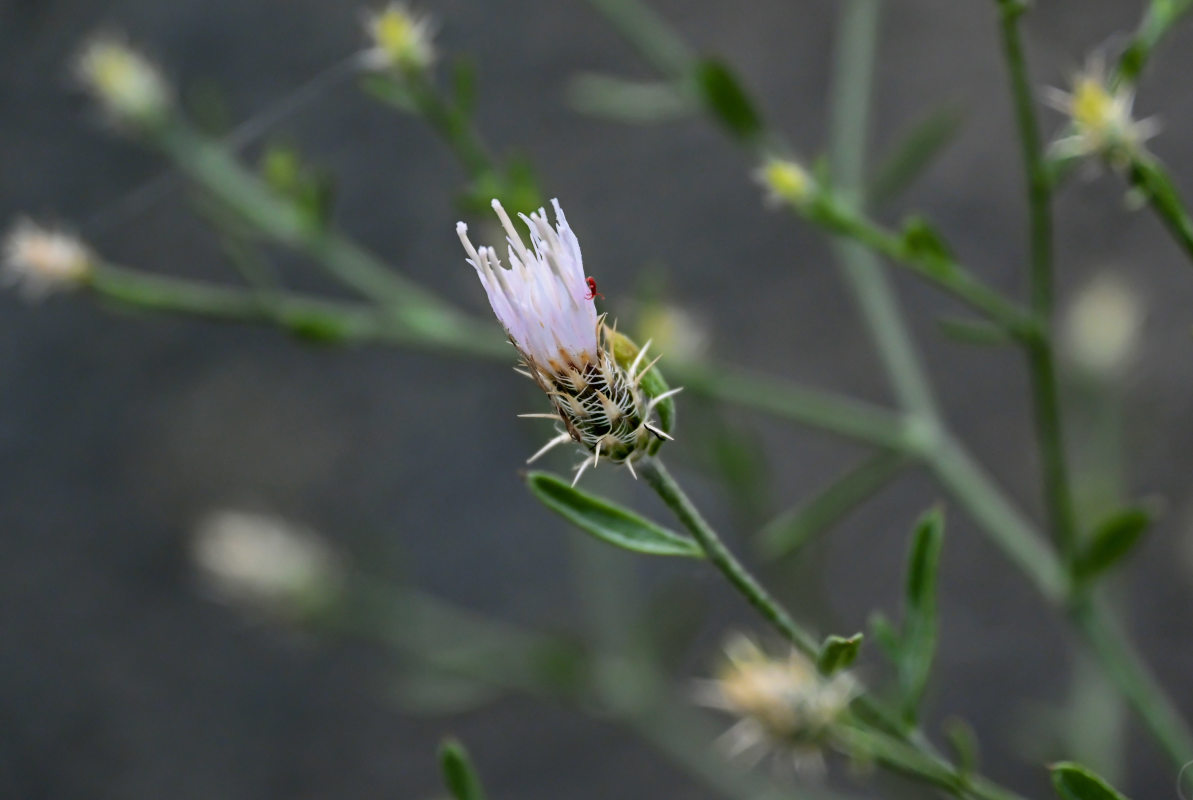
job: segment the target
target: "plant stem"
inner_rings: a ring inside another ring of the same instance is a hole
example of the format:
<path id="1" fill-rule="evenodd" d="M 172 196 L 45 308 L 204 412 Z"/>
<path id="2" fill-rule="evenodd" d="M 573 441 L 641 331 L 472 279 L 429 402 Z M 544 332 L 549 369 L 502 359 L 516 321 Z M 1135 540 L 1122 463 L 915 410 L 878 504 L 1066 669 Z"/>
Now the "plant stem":
<path id="1" fill-rule="evenodd" d="M 1173 238 L 1189 258 L 1193 261 L 1193 224 L 1171 179 L 1160 163 L 1145 153 L 1140 153 L 1133 158 L 1129 166 L 1128 177 L 1133 186 L 1142 193 Z"/>
<path id="2" fill-rule="evenodd" d="M 1037 435 L 1043 472 L 1044 494 L 1052 529 L 1062 556 L 1070 563 L 1075 556 L 1077 541 L 1077 527 L 1066 460 L 1054 355 L 1046 322 L 1052 317 L 1053 305 L 1051 179 L 1043 157 L 1036 119 L 1032 89 L 1028 75 L 1018 22 L 1025 9 L 1023 0 L 999 0 L 1001 39 L 1009 74 L 1028 192 L 1030 240 L 1030 307 L 1040 324 L 1038 334 L 1026 342 Z"/>

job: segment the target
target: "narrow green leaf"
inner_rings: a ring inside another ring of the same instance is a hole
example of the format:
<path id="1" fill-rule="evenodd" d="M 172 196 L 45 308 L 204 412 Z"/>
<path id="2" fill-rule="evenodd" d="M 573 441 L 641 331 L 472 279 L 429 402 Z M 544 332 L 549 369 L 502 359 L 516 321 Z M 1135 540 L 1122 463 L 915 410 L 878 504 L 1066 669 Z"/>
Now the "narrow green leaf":
<path id="1" fill-rule="evenodd" d="M 955 272 L 956 266 L 951 253 L 943 238 L 929 222 L 920 217 L 911 217 L 905 224 L 903 232 L 903 244 L 908 256 L 922 262 L 936 276 L 947 276 Z"/>
<path id="2" fill-rule="evenodd" d="M 893 200 L 914 182 L 940 155 L 962 129 L 965 115 L 962 109 L 955 105 L 947 105 L 934 110 L 917 122 L 902 136 L 890 154 L 877 169 L 868 194 L 871 206 L 879 206 Z"/>
<path id="3" fill-rule="evenodd" d="M 452 65 L 452 89 L 455 108 L 460 115 L 465 118 L 471 118 L 474 111 L 476 98 L 476 64 L 471 58 L 463 56 L 455 59 Z"/>
<path id="4" fill-rule="evenodd" d="M 1129 507 L 1115 512 L 1097 526 L 1086 545 L 1078 555 L 1074 568 L 1077 578 L 1089 579 L 1113 567 L 1131 552 L 1151 524 L 1152 516 L 1146 509 L 1139 507 Z"/>
<path id="5" fill-rule="evenodd" d="M 962 719 L 955 717 L 946 720 L 943 725 L 944 734 L 954 753 L 959 772 L 963 775 L 970 775 L 976 773 L 979 765 L 977 736 L 972 727 Z"/>
<path id="6" fill-rule="evenodd" d="M 739 139 L 749 142 L 757 139 L 763 131 L 763 123 L 751 100 L 733 73 L 723 62 L 713 59 L 706 59 L 698 64 L 696 71 L 697 85 L 706 107 L 725 127 L 729 132 Z"/>
<path id="7" fill-rule="evenodd" d="M 403 81 L 396 80 L 388 74 L 372 73 L 362 78 L 360 85 L 363 91 L 383 103 L 407 113 L 417 113 L 417 103 L 407 84 Z"/>
<path id="8" fill-rule="evenodd" d="M 461 743 L 453 739 L 447 739 L 441 744 L 439 754 L 441 768 L 445 783 L 455 800 L 484 800 L 485 795 L 480 782 L 466 750 Z"/>
<path id="9" fill-rule="evenodd" d="M 904 633 L 899 662 L 900 681 L 903 691 L 905 717 L 909 721 L 915 720 L 919 703 L 927 684 L 937 644 L 938 626 L 936 595 L 936 579 L 943 540 L 943 515 L 939 508 L 930 511 L 921 518 L 915 529 L 909 562 L 906 585 Z"/>
<path id="10" fill-rule="evenodd" d="M 977 346 L 1003 346 L 1015 343 L 1015 337 L 1003 327 L 989 322 L 965 318 L 947 317 L 937 319 L 937 325 L 943 335 L 952 340 L 960 343 Z"/>
<path id="11" fill-rule="evenodd" d="M 883 651 L 892 662 L 898 664 L 902 645 L 901 634 L 886 616 L 878 611 L 874 611 L 870 617 L 869 626 L 873 636 Z"/>
<path id="12" fill-rule="evenodd" d="M 796 551 L 815 535 L 840 521 L 852 510 L 879 491 L 898 475 L 907 462 L 905 455 L 892 452 L 880 452 L 857 466 L 805 502 L 781 514 L 765 526 L 759 533 L 759 549 L 764 558 L 776 559 Z"/>
<path id="13" fill-rule="evenodd" d="M 848 638 L 832 635 L 828 636 L 822 645 L 817 658 L 817 666 L 822 675 L 829 676 L 840 670 L 848 668 L 857 658 L 863 639 L 863 634 L 859 632 Z"/>
<path id="14" fill-rule="evenodd" d="M 569 105 L 579 113 L 629 124 L 652 124 L 672 121 L 693 115 L 700 109 L 690 92 L 685 93 L 676 83 L 662 81 L 646 82 L 629 80 L 601 74 L 586 73 L 577 76 L 568 84 L 567 97 Z"/>
<path id="15" fill-rule="evenodd" d="M 533 494 L 545 505 L 595 537 L 615 546 L 643 554 L 703 558 L 704 554 L 698 544 L 683 536 L 663 528 L 612 502 L 580 491 L 554 475 L 540 472 L 531 472 L 526 476 L 527 484 Z"/>
<path id="16" fill-rule="evenodd" d="M 1087 768 L 1074 762 L 1062 762 L 1050 766 L 1053 785 L 1058 795 L 1065 800 L 1127 800 L 1127 798 L 1112 787 L 1099 776 Z"/>

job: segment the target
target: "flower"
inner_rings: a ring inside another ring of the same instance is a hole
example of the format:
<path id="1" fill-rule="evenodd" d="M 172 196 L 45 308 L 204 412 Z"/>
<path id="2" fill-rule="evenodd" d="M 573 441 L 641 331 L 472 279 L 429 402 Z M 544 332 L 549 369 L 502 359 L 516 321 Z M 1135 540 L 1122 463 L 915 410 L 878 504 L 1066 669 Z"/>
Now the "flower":
<path id="1" fill-rule="evenodd" d="M 767 190 L 766 203 L 774 208 L 785 204 L 802 205 L 811 197 L 816 187 L 814 180 L 800 164 L 792 160 L 774 156 L 770 156 L 753 174 L 756 181 Z"/>
<path id="2" fill-rule="evenodd" d="M 406 4 L 395 2 L 376 12 L 367 14 L 365 21 L 366 31 L 373 46 L 363 54 L 366 67 L 379 70 L 397 68 L 423 71 L 433 63 L 435 55 L 432 39 L 434 24 L 430 15 L 416 15 Z"/>
<path id="3" fill-rule="evenodd" d="M 1079 291 L 1067 311 L 1064 329 L 1066 350 L 1075 363 L 1089 375 L 1113 377 L 1129 364 L 1137 349 L 1145 310 L 1136 291 L 1120 277 L 1110 272 L 1105 272 L 1092 279 Z"/>
<path id="4" fill-rule="evenodd" d="M 1096 53 L 1087 60 L 1085 68 L 1074 75 L 1070 93 L 1050 86 L 1045 89 L 1044 100 L 1048 105 L 1069 117 L 1069 135 L 1055 141 L 1050 149 L 1055 156 L 1069 158 L 1098 155 L 1117 165 L 1129 160 L 1141 151 L 1144 143 L 1159 132 L 1159 123 L 1154 117 L 1136 121 L 1133 117 L 1134 87 L 1124 82 L 1116 83 L 1108 76 L 1103 54 Z"/>
<path id="5" fill-rule="evenodd" d="M 76 71 L 81 82 L 96 99 L 113 122 L 120 124 L 149 125 L 159 123 L 173 103 L 172 91 L 155 65 L 114 36 L 104 35 L 95 38 L 84 47 L 77 61 Z"/>
<path id="6" fill-rule="evenodd" d="M 494 247 L 473 247 L 464 222 L 457 223 L 458 236 L 486 292 L 492 308 L 521 357 L 525 371 L 549 397 L 554 413 L 522 415 L 550 419 L 563 424 L 560 433 L 529 459 L 528 464 L 557 445 L 574 440 L 594 455 L 590 462 L 586 457 L 577 470 L 576 481 L 590 463 L 597 466 L 602 455 L 612 462 L 625 464 L 633 473 L 632 462 L 648 452 L 652 440 L 672 438 L 651 418 L 656 406 L 679 389 L 647 397 L 642 383 L 656 362 L 644 363 L 648 344 L 640 349 L 627 344 L 627 338 L 606 327 L 595 307 L 595 280 L 585 277 L 579 244 L 557 200 L 552 201 L 557 224 L 550 226 L 544 208 L 521 218 L 529 228 L 532 249 L 528 249 L 498 199 L 491 203 L 507 235 L 509 268 L 503 267 Z"/>
<path id="7" fill-rule="evenodd" d="M 284 520 L 268 515 L 231 510 L 222 510 L 213 513 L 197 525 L 192 543 L 192 553 L 195 564 L 204 581 L 218 598 L 251 610 L 284 615 L 317 610 L 335 594 L 342 580 L 342 564 L 327 542 L 312 532 L 292 525 Z"/>
<path id="8" fill-rule="evenodd" d="M 32 299 L 38 299 L 57 289 L 72 288 L 86 281 L 93 267 L 94 257 L 90 250 L 73 235 L 41 226 L 29 219 L 19 219 L 4 239 L 2 281 L 9 284 L 20 283 L 23 292 Z"/>
<path id="9" fill-rule="evenodd" d="M 748 637 L 738 634 L 730 638 L 725 648 L 726 657 L 716 679 L 697 683 L 696 700 L 699 704 L 735 715 L 740 718 L 720 740 L 730 756 L 747 756 L 755 763 L 770 752 L 790 754 L 796 766 L 819 770 L 823 765 L 819 751 L 835 723 L 840 719 L 859 690 L 859 685 L 848 672 L 838 672 L 830 677 L 822 676 L 810 660 L 794 649 L 784 658 L 772 658 Z"/>

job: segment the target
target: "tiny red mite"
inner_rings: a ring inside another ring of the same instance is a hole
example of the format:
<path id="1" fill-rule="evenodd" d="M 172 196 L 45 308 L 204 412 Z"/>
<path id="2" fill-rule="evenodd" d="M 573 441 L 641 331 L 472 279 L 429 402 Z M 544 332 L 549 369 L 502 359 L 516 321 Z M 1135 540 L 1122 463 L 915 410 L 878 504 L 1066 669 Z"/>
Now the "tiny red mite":
<path id="1" fill-rule="evenodd" d="M 605 299 L 604 295 L 598 292 L 596 282 L 594 278 L 590 276 L 586 279 L 586 283 L 590 291 L 584 297 L 585 300 L 592 300 L 599 296 L 603 300 Z"/>

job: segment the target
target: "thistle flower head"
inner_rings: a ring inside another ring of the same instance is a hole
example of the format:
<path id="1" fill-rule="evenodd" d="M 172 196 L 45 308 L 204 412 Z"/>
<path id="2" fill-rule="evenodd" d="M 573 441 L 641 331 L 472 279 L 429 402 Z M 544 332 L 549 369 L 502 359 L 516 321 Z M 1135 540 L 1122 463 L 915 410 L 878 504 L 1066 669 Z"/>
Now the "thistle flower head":
<path id="1" fill-rule="evenodd" d="M 810 199 L 815 189 L 815 181 L 802 165 L 793 160 L 770 155 L 754 172 L 754 178 L 766 191 L 766 203 L 775 207 L 787 204 L 801 205 Z"/>
<path id="2" fill-rule="evenodd" d="M 716 679 L 698 683 L 696 699 L 699 704 L 736 715 L 740 719 L 720 740 L 731 756 L 751 756 L 755 762 L 770 752 L 789 754 L 798 766 L 816 767 L 820 764 L 819 750 L 834 724 L 840 719 L 859 690 L 858 684 L 848 673 L 839 672 L 830 677 L 823 677 L 812 662 L 794 649 L 784 658 L 770 657 L 753 640 L 738 634 L 727 643 L 725 660 Z"/>
<path id="3" fill-rule="evenodd" d="M 341 581 L 341 563 L 327 542 L 312 532 L 295 526 L 281 519 L 263 514 L 226 510 L 212 513 L 197 526 L 192 543 L 192 554 L 201 578 L 218 598 L 253 611 L 285 616 L 292 616 L 314 610 L 333 596 Z"/>
<path id="4" fill-rule="evenodd" d="M 1125 82 L 1115 84 L 1108 74 L 1103 54 L 1097 53 L 1090 57 L 1084 69 L 1075 74 L 1069 93 L 1049 86 L 1045 91 L 1044 102 L 1069 117 L 1069 134 L 1054 142 L 1050 150 L 1056 155 L 1062 157 L 1102 156 L 1115 165 L 1128 160 L 1142 150 L 1144 143 L 1159 131 L 1158 121 L 1153 118 L 1138 120 L 1133 118 L 1134 88 Z"/>
<path id="5" fill-rule="evenodd" d="M 2 268 L 0 272 L 0 281 L 8 284 L 19 283 L 23 292 L 32 299 L 38 299 L 57 289 L 72 288 L 84 282 L 93 268 L 94 258 L 91 252 L 79 239 L 68 233 L 43 227 L 28 219 L 19 219 L 4 239 Z"/>
<path id="6" fill-rule="evenodd" d="M 160 122 L 173 103 L 172 91 L 156 66 L 141 54 L 113 36 L 97 36 L 85 46 L 78 57 L 76 71 L 81 83 L 94 97 L 111 120 L 117 124 L 145 125 Z"/>
<path id="7" fill-rule="evenodd" d="M 553 405 L 553 414 L 535 415 L 561 422 L 564 429 L 529 461 L 557 445 L 572 439 L 594 454 L 591 462 L 586 458 L 577 472 L 576 479 L 590 463 L 596 465 L 602 455 L 614 462 L 631 466 L 633 461 L 645 454 L 652 439 L 671 438 L 650 418 L 656 406 L 674 391 L 647 397 L 641 385 L 654 364 L 645 362 L 646 345 L 627 359 L 626 339 L 607 328 L 595 308 L 595 280 L 585 277 L 579 244 L 557 200 L 552 201 L 556 223 L 553 228 L 544 209 L 520 217 L 530 231 L 531 245 L 529 249 L 499 201 L 491 202 L 507 236 L 509 268 L 503 266 L 494 247 L 473 247 L 464 222 L 457 223 L 457 234 L 486 292 L 492 308 L 521 357 L 525 372 L 544 390 Z"/>
<path id="8" fill-rule="evenodd" d="M 435 56 L 433 43 L 434 23 L 430 15 L 414 13 L 405 3 L 394 2 L 375 12 L 367 13 L 365 20 L 365 27 L 372 46 L 365 53 L 365 65 L 372 69 L 401 69 L 424 70 L 433 63 Z"/>

